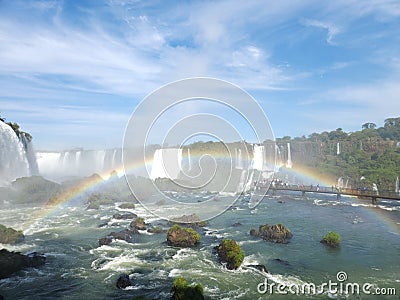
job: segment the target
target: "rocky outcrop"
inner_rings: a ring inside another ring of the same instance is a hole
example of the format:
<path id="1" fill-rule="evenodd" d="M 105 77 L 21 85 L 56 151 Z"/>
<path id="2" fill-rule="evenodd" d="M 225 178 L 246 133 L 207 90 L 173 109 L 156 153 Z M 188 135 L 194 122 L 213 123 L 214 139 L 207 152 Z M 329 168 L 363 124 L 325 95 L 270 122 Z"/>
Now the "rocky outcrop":
<path id="1" fill-rule="evenodd" d="M 203 287 L 200 283 L 195 285 L 193 284 L 189 285 L 187 281 L 187 280 L 182 277 L 179 277 L 174 280 L 173 286 L 171 290 L 173 294 L 172 299 L 177 300 L 204 300 L 203 291 Z"/>
<path id="2" fill-rule="evenodd" d="M 285 228 L 282 224 L 278 224 L 274 225 L 265 224 L 259 226 L 259 230 L 253 229 L 250 230 L 250 235 L 260 237 L 265 240 L 277 243 L 288 243 L 290 238 L 292 238 L 292 234 L 289 229 Z"/>
<path id="3" fill-rule="evenodd" d="M 7 244 L 14 244 L 20 242 L 24 240 L 24 236 L 22 232 L 23 231 L 18 231 L 0 224 L 0 243 Z"/>
<path id="4" fill-rule="evenodd" d="M 106 237 L 102 238 L 100 238 L 98 242 L 99 244 L 99 246 L 105 245 L 109 245 L 112 241 L 112 238 Z"/>
<path id="5" fill-rule="evenodd" d="M 125 229 L 118 232 L 112 232 L 108 235 L 111 237 L 116 238 L 114 239 L 124 240 L 127 242 L 131 243 L 135 243 L 137 241 L 137 237 L 139 233 L 136 229 L 130 228 L 132 229 Z"/>
<path id="6" fill-rule="evenodd" d="M 132 285 L 132 283 L 128 275 L 126 274 L 120 274 L 118 278 L 116 283 L 116 287 L 120 289 L 123 289 L 127 287 Z"/>
<path id="7" fill-rule="evenodd" d="M 130 223 L 130 228 L 134 228 L 138 230 L 146 230 L 146 225 L 144 221 L 144 219 L 139 217 L 140 218 L 136 218 L 135 220 Z"/>
<path id="8" fill-rule="evenodd" d="M 244 259 L 244 253 L 236 242 L 237 241 L 226 239 L 228 240 L 223 240 L 216 249 L 220 261 L 227 264 L 226 265 L 227 269 L 233 270 L 239 268 L 242 263 Z"/>
<path id="9" fill-rule="evenodd" d="M 156 234 L 160 234 L 164 232 L 163 228 L 159 226 L 154 226 L 156 227 L 151 227 L 147 229 L 147 232 Z"/>
<path id="10" fill-rule="evenodd" d="M 180 217 L 174 218 L 171 219 L 169 223 L 173 225 L 175 224 L 194 228 L 203 227 L 207 225 L 207 222 L 205 221 L 201 221 L 200 217 L 197 214 L 193 213 L 195 214 L 188 215 L 184 215 Z"/>
<path id="11" fill-rule="evenodd" d="M 10 190 L 9 188 L 9 193 L 5 193 L 1 192 L 0 199 L 4 196 L 8 197 L 8 199 L 13 199 L 13 204 L 19 203 L 40 204 L 45 204 L 50 197 L 60 192 L 61 192 L 61 185 L 45 179 L 40 176 L 32 176 L 30 177 L 24 177 L 16 179 L 12 184 Z"/>
<path id="12" fill-rule="evenodd" d="M 135 208 L 135 204 L 133 203 L 123 203 L 119 205 L 119 208 L 122 209 L 133 209 Z"/>
<path id="13" fill-rule="evenodd" d="M 44 264 L 46 259 L 44 255 L 36 252 L 31 253 L 24 255 L 18 252 L 10 252 L 3 248 L 0 252 L 0 279 L 10 277 L 14 273 L 26 268 L 38 267 Z"/>
<path id="14" fill-rule="evenodd" d="M 133 213 L 127 213 L 123 214 L 117 213 L 113 215 L 114 220 L 115 219 L 122 220 L 127 220 L 137 218 L 137 215 Z"/>
<path id="15" fill-rule="evenodd" d="M 200 235 L 196 231 L 191 228 L 184 228 L 178 225 L 174 225 L 168 230 L 167 235 L 167 244 L 171 246 L 182 247 L 191 247 L 195 246 L 200 243 Z"/>
<path id="16" fill-rule="evenodd" d="M 327 233 L 320 242 L 332 248 L 338 248 L 340 245 L 341 238 L 339 234 L 335 232 L 331 231 Z"/>

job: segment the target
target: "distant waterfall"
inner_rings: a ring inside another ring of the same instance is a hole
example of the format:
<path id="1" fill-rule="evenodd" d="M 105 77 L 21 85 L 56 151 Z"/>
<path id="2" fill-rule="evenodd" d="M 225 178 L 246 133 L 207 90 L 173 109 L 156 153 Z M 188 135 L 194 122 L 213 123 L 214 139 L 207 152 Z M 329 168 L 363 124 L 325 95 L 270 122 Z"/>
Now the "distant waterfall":
<path id="1" fill-rule="evenodd" d="M 337 155 L 340 155 L 341 151 L 340 153 L 340 144 L 341 143 L 337 142 Z"/>
<path id="2" fill-rule="evenodd" d="M 177 179 L 182 169 L 182 149 L 169 148 L 171 149 L 157 149 L 154 154 L 150 177 L 153 181 L 158 178 L 162 178 Z"/>
<path id="3" fill-rule="evenodd" d="M 29 166 L 30 175 L 38 175 L 39 171 L 37 162 L 35 152 L 33 148 L 32 142 L 28 140 L 24 134 L 22 134 L 20 138 L 20 140 L 24 146 Z"/>
<path id="4" fill-rule="evenodd" d="M 122 150 L 118 148 L 114 149 L 102 150 L 83 150 L 81 149 L 58 152 L 37 152 L 36 157 L 40 175 L 56 180 L 68 177 L 77 177 L 89 176 L 94 173 L 98 173 L 102 176 L 107 177 L 113 171 L 119 171 L 122 167 Z"/>
<path id="5" fill-rule="evenodd" d="M 264 171 L 265 169 L 265 146 L 255 145 L 253 147 L 253 169 L 261 171 Z"/>
<path id="6" fill-rule="evenodd" d="M 395 189 L 395 193 L 400 195 L 399 179 L 399 177 L 396 178 Z"/>
<path id="7" fill-rule="evenodd" d="M 235 148 L 236 158 L 235 168 L 238 169 L 243 169 L 243 162 L 242 153 L 241 149 L 239 149 Z"/>
<path id="8" fill-rule="evenodd" d="M 187 151 L 188 167 L 188 171 L 191 171 L 192 169 L 192 165 L 190 153 L 190 149 L 188 147 Z"/>
<path id="9" fill-rule="evenodd" d="M 37 173 L 37 167 L 31 143 L 26 138 L 22 133 L 20 139 L 12 128 L 4 122 L 0 121 L 0 184 L 4 184 L 20 177 L 29 176 Z"/>
<path id="10" fill-rule="evenodd" d="M 287 152 L 288 150 L 287 159 L 286 168 L 290 168 L 288 169 L 292 168 L 293 164 L 292 165 L 291 153 L 290 144 L 288 141 L 287 146 Z"/>

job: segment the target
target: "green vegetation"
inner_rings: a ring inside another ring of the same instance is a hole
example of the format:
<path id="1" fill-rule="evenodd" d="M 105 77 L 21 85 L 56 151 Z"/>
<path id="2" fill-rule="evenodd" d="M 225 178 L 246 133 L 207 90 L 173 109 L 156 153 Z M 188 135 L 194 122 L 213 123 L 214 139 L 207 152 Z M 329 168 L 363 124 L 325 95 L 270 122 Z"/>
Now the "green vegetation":
<path id="1" fill-rule="evenodd" d="M 330 247 L 335 248 L 337 248 L 340 244 L 341 238 L 339 234 L 335 232 L 331 231 L 325 235 L 321 241 L 323 243 Z"/>
<path id="2" fill-rule="evenodd" d="M 91 193 L 87 201 L 88 205 L 87 209 L 99 209 L 100 207 L 100 205 L 108 205 L 114 203 L 114 200 L 109 197 L 108 195 L 99 193 Z"/>
<path id="3" fill-rule="evenodd" d="M 180 226 L 176 224 L 176 225 L 171 226 L 167 233 L 167 241 L 168 245 L 176 246 L 181 247 L 191 247 L 196 245 L 200 243 L 200 234 L 191 228 L 185 228 Z"/>
<path id="4" fill-rule="evenodd" d="M 226 239 L 222 241 L 218 247 L 218 255 L 221 261 L 227 263 L 227 268 L 233 270 L 231 269 L 235 269 L 239 268 L 242 263 L 244 259 L 244 253 L 236 242 L 236 241 L 230 239 Z"/>
<path id="5" fill-rule="evenodd" d="M 385 119 L 383 127 L 377 128 L 376 124 L 368 122 L 361 125 L 362 130 L 348 133 L 339 128 L 331 132 L 313 133 L 307 137 L 304 136 L 293 138 L 287 136 L 276 140 L 277 144 L 284 153 L 287 141 L 291 143 L 291 149 L 292 159 L 297 165 L 301 165 L 317 171 L 321 176 L 326 175 L 332 179 L 332 183 L 336 182 L 337 178 L 342 177 L 345 185 L 347 181 L 348 187 L 357 189 L 361 188 L 371 189 L 372 183 L 376 183 L 380 191 L 394 191 L 396 177 L 400 175 L 400 117 Z M 337 153 L 337 145 L 339 142 L 340 154 Z M 288 154 L 282 153 L 284 157 Z"/>
<path id="6" fill-rule="evenodd" d="M 158 234 L 163 233 L 163 228 L 160 226 L 156 226 L 149 228 L 147 231 L 150 233 Z"/>
<path id="7" fill-rule="evenodd" d="M 172 290 L 173 294 L 173 299 L 178 300 L 202 300 L 204 299 L 203 294 L 203 287 L 201 284 L 191 285 L 188 284 L 187 280 L 182 277 L 179 277 L 175 279 L 171 292 Z"/>

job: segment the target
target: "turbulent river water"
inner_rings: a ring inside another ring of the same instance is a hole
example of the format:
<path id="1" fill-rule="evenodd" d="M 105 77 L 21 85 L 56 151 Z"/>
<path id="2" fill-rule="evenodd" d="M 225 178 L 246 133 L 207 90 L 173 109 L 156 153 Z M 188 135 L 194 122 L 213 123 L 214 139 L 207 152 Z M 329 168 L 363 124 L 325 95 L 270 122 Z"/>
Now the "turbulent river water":
<path id="1" fill-rule="evenodd" d="M 369 201 L 344 197 L 338 201 L 335 196 L 311 194 L 305 200 L 295 193 L 286 192 L 275 196 L 267 196 L 255 209 L 248 209 L 248 196 L 241 196 L 231 209 L 211 220 L 201 232 L 202 240 L 198 247 L 181 249 L 168 246 L 166 242 L 166 234 L 150 234 L 142 230 L 137 243 L 132 244 L 117 240 L 106 246 L 98 246 L 98 239 L 114 231 L 121 230 L 129 226 L 130 221 L 112 219 L 113 214 L 123 211 L 135 213 L 144 218 L 146 222 L 168 228 L 167 222 L 159 219 L 137 204 L 135 209 L 119 209 L 119 203 L 107 206 L 101 206 L 99 210 L 88 210 L 81 204 L 60 206 L 56 210 L 46 211 L 41 207 L 15 206 L 2 206 L 0 223 L 23 230 L 26 237 L 22 244 L 0 246 L 8 249 L 25 253 L 35 251 L 45 253 L 47 260 L 43 267 L 21 271 L 11 278 L 0 281 L 0 293 L 7 299 L 130 299 L 143 294 L 149 299 L 170 299 L 173 280 L 178 276 L 183 276 L 190 282 L 201 283 L 204 287 L 204 294 L 207 299 L 325 299 L 330 298 L 343 299 L 398 299 L 400 292 L 400 203 L 384 201 L 372 206 Z M 325 290 L 322 294 L 292 295 L 293 287 L 312 282 L 322 290 L 323 284 L 329 282 L 340 283 L 337 277 L 338 272 L 346 272 L 347 278 L 343 283 L 371 284 L 373 288 L 396 288 L 397 296 L 364 295 L 361 290 L 359 295 L 346 295 Z M 213 250 L 222 238 L 232 238 L 239 242 L 246 255 L 243 266 L 235 271 L 228 270 L 218 262 Z M 271 224 L 282 223 L 292 231 L 293 237 L 288 244 L 270 243 L 249 235 L 250 229 L 266 223 Z M 260 284 L 266 282 L 293 286 L 285 297 L 269 290 L 264 294 L 259 293 Z M 329 249 L 319 241 L 330 230 L 338 232 L 342 238 L 340 249 Z M 114 285 L 120 273 L 128 273 L 134 285 L 121 291 Z M 270 273 L 264 273 L 246 265 L 264 264 Z M 208 197 L 205 193 L 189 197 Z"/>

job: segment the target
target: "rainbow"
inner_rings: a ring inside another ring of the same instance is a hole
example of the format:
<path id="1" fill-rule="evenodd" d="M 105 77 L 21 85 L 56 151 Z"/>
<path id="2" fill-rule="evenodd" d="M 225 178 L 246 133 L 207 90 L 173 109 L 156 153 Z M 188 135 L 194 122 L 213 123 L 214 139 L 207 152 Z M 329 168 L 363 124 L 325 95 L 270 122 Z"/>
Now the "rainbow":
<path id="1" fill-rule="evenodd" d="M 148 161 L 138 160 L 133 162 L 126 166 L 122 166 L 116 169 L 103 172 L 97 176 L 93 175 L 83 180 L 78 184 L 72 188 L 63 192 L 50 200 L 49 204 L 38 211 L 31 220 L 33 222 L 51 215 L 56 215 L 58 209 L 78 197 L 93 190 L 106 183 L 113 176 L 121 177 L 127 174 L 133 173 L 137 170 L 152 166 L 152 160 L 146 160 Z M 301 181 L 306 185 L 317 184 L 328 187 L 336 185 L 336 179 L 322 174 L 309 167 L 294 165 L 293 169 L 286 169 L 287 173 Z M 374 207 L 370 207 L 369 211 L 375 214 L 379 220 L 386 224 L 393 232 L 400 233 L 400 224 L 388 217 L 388 215 L 384 210 Z M 222 159 L 229 159 L 231 158 L 226 156 L 226 153 L 222 154 L 213 153 L 214 157 Z M 198 159 L 202 156 L 192 156 L 192 158 Z M 109 175 L 113 171 L 117 172 L 111 176 Z"/>

